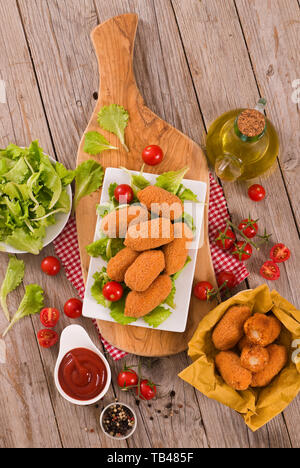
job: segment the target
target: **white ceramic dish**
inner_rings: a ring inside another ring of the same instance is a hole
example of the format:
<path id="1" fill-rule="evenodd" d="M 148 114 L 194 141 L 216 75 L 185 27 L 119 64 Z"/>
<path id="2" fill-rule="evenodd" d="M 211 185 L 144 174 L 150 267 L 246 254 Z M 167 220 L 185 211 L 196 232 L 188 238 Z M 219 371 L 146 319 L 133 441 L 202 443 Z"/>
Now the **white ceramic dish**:
<path id="1" fill-rule="evenodd" d="M 72 192 L 71 185 L 66 186 L 66 190 L 70 200 L 70 209 L 68 213 L 58 213 L 55 215 L 56 219 L 55 225 L 48 226 L 46 230 L 46 235 L 43 242 L 43 248 L 53 242 L 59 235 L 67 224 L 71 212 L 72 206 Z M 15 254 L 24 254 L 29 252 L 18 250 L 7 244 L 3 242 L 0 242 L 1 251 L 3 248 L 5 252 Z M 51 157 L 52 156 L 47 155 L 51 161 L 51 162 L 55 163 L 57 161 Z"/>
<path id="2" fill-rule="evenodd" d="M 113 402 L 105 407 L 102 412 L 100 416 L 100 425 L 103 432 L 108 438 L 115 440 L 125 440 L 132 436 L 136 429 L 137 425 L 137 417 L 135 411 L 127 404 L 120 402 Z M 117 405 L 115 404 L 119 404 L 127 408 L 132 412 L 135 422 L 133 427 L 131 431 L 128 432 L 128 434 L 122 437 L 114 437 L 105 431 L 103 424 L 103 418 L 106 411 L 110 406 Z"/>
<path id="3" fill-rule="evenodd" d="M 197 256 L 197 251 L 202 244 L 203 218 L 206 195 L 207 185 L 203 182 L 184 179 L 182 183 L 188 188 L 192 190 L 197 196 L 199 203 L 185 203 L 184 210 L 192 214 L 194 219 L 196 228 L 195 239 L 192 244 L 192 248 L 189 252 L 192 261 L 188 264 L 179 277 L 175 282 L 176 290 L 175 301 L 176 309 L 171 309 L 172 313 L 167 320 L 155 329 L 176 332 L 184 332 L 187 320 L 192 286 Z M 94 282 L 93 275 L 108 265 L 100 256 L 99 258 L 92 258 L 90 263 L 83 309 L 83 315 L 86 317 L 114 322 L 114 320 L 110 315 L 110 310 L 98 304 L 91 294 L 91 288 Z M 130 180 L 129 175 L 122 170 L 113 168 L 107 168 L 105 174 L 101 199 L 99 204 L 103 204 L 109 201 L 108 188 L 111 183 L 125 184 L 129 184 Z M 141 318 L 129 325 L 148 328 L 152 328 Z M 98 217 L 95 233 L 94 241 L 100 238 L 100 228 L 101 218 Z M 153 185 L 158 175 L 145 173 L 144 176 Z M 131 171 L 136 175 L 138 172 Z"/>
<path id="4" fill-rule="evenodd" d="M 63 330 L 60 341 L 60 348 L 54 372 L 54 378 L 57 389 L 64 398 L 71 403 L 81 406 L 85 406 L 94 404 L 102 398 L 108 391 L 111 381 L 111 371 L 108 362 L 104 356 L 93 343 L 84 328 L 78 325 L 70 325 Z M 63 391 L 59 382 L 58 373 L 61 362 L 65 355 L 70 351 L 77 348 L 83 348 L 91 350 L 101 358 L 105 365 L 107 372 L 107 381 L 104 389 L 98 396 L 93 399 L 85 401 L 77 400 L 70 397 Z"/>

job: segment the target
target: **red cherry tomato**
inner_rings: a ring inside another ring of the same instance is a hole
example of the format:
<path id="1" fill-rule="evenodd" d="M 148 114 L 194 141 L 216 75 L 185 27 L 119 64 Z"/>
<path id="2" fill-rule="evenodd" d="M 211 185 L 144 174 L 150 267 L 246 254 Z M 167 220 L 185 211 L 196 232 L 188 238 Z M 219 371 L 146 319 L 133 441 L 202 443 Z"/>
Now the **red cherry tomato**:
<path id="1" fill-rule="evenodd" d="M 157 145 L 150 145 L 145 148 L 144 149 L 142 153 L 142 157 L 145 163 L 149 165 L 154 166 L 160 163 L 163 159 L 163 153 L 161 148 Z"/>
<path id="2" fill-rule="evenodd" d="M 51 330 L 44 329 L 39 331 L 37 335 L 38 341 L 40 346 L 44 348 L 49 348 L 53 346 L 57 343 L 59 338 L 57 333 L 55 331 Z"/>
<path id="3" fill-rule="evenodd" d="M 54 276 L 58 274 L 61 268 L 61 266 L 59 260 L 55 257 L 51 256 L 47 256 L 41 263 L 41 268 L 43 272 L 50 276 Z"/>
<path id="4" fill-rule="evenodd" d="M 114 196 L 119 203 L 125 204 L 129 204 L 133 201 L 134 195 L 133 190 L 130 185 L 124 184 L 120 184 L 115 188 L 114 192 Z"/>
<path id="5" fill-rule="evenodd" d="M 258 184 L 255 184 L 248 188 L 248 195 L 250 199 L 256 202 L 262 201 L 265 198 L 266 194 L 264 187 Z"/>
<path id="6" fill-rule="evenodd" d="M 122 389 L 126 389 L 129 387 L 136 387 L 138 384 L 138 376 L 134 370 L 130 369 L 129 369 L 125 367 L 125 369 L 119 373 L 117 381 L 120 388 Z"/>
<path id="7" fill-rule="evenodd" d="M 258 226 L 256 222 L 249 217 L 249 218 L 244 220 L 239 224 L 238 229 L 243 232 L 243 233 L 246 237 L 250 239 L 255 237 L 258 231 Z"/>
<path id="8" fill-rule="evenodd" d="M 233 250 L 232 253 L 233 256 L 240 261 L 245 261 L 249 259 L 252 255 L 252 248 L 250 244 L 245 241 L 238 241 L 235 245 Z"/>
<path id="9" fill-rule="evenodd" d="M 123 288 L 121 284 L 115 281 L 111 281 L 111 282 L 106 283 L 102 290 L 104 297 L 108 300 L 112 302 L 115 302 L 121 299 L 123 295 Z"/>
<path id="10" fill-rule="evenodd" d="M 60 315 L 59 311 L 55 308 L 45 308 L 41 310 L 40 315 L 40 320 L 43 326 L 47 328 L 54 328 L 56 325 L 59 319 Z"/>
<path id="11" fill-rule="evenodd" d="M 79 318 L 82 314 L 82 308 L 83 306 L 82 301 L 76 298 L 71 298 L 65 303 L 64 307 L 64 311 L 65 315 L 72 319 Z"/>
<path id="12" fill-rule="evenodd" d="M 208 292 L 212 290 L 213 290 L 213 286 L 208 282 L 203 281 L 198 283 L 194 286 L 193 292 L 194 296 L 198 298 L 199 300 L 203 301 L 207 301 L 208 299 Z"/>
<path id="13" fill-rule="evenodd" d="M 289 249 L 284 244 L 280 243 L 279 243 L 275 245 L 274 245 L 271 250 L 270 253 L 270 258 L 276 263 L 281 263 L 287 261 L 290 257 L 291 253 Z"/>
<path id="14" fill-rule="evenodd" d="M 271 261 L 268 261 L 264 263 L 260 270 L 260 275 L 264 278 L 268 280 L 273 281 L 279 279 L 280 275 L 280 271 L 278 266 L 275 262 Z"/>
<path id="15" fill-rule="evenodd" d="M 222 271 L 217 277 L 217 282 L 219 287 L 221 287 L 226 281 L 226 286 L 230 289 L 234 288 L 235 287 L 237 283 L 237 279 L 234 273 L 227 271 Z"/>
<path id="16" fill-rule="evenodd" d="M 216 236 L 215 241 L 218 247 L 223 250 L 228 250 L 232 248 L 236 239 L 236 237 L 233 231 L 229 228 L 225 228 L 221 230 L 220 230 Z"/>
<path id="17" fill-rule="evenodd" d="M 146 379 L 145 379 L 140 382 L 140 393 L 136 387 L 136 392 L 137 396 L 139 394 L 140 399 L 145 400 L 149 400 L 153 399 L 156 395 L 157 391 L 156 386 L 150 380 Z"/>

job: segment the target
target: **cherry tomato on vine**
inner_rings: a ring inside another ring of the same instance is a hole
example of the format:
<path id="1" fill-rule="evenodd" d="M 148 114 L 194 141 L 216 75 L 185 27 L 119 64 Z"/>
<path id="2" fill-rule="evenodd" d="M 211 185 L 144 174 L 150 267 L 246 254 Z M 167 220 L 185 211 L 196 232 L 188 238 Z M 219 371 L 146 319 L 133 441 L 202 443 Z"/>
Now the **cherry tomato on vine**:
<path id="1" fill-rule="evenodd" d="M 228 271 L 224 271 L 217 275 L 217 282 L 219 287 L 221 287 L 226 281 L 226 286 L 230 289 L 231 289 L 235 287 L 237 283 L 237 279 L 234 273 Z"/>
<path id="2" fill-rule="evenodd" d="M 280 243 L 279 243 L 275 245 L 274 245 L 271 250 L 270 253 L 270 258 L 276 263 L 281 263 L 287 261 L 290 257 L 291 253 L 289 249 L 284 244 Z"/>
<path id="3" fill-rule="evenodd" d="M 145 400 L 149 400 L 153 399 L 156 395 L 157 391 L 156 387 L 154 383 L 147 379 L 145 379 L 140 382 L 140 393 L 138 388 L 135 389 L 137 395 L 139 395 L 140 399 Z"/>
<path id="4" fill-rule="evenodd" d="M 262 201 L 265 198 L 266 194 L 264 187 L 258 184 L 253 184 L 255 185 L 250 186 L 248 190 L 248 195 L 250 199 L 256 202 Z"/>
<path id="5" fill-rule="evenodd" d="M 225 228 L 221 230 L 220 230 L 216 236 L 215 241 L 218 247 L 223 250 L 228 250 L 232 248 L 236 239 L 236 237 L 233 231 L 229 228 Z"/>
<path id="6" fill-rule="evenodd" d="M 245 236 L 250 239 L 255 237 L 258 231 L 257 219 L 256 221 L 252 220 L 249 216 L 249 218 L 242 221 L 241 222 L 238 227 L 239 230 L 242 231 Z"/>
<path id="7" fill-rule="evenodd" d="M 59 319 L 60 315 L 59 311 L 55 308 L 45 308 L 41 310 L 40 315 L 40 320 L 43 326 L 47 328 L 54 328 L 56 325 Z"/>
<path id="8" fill-rule="evenodd" d="M 278 266 L 275 262 L 271 261 L 266 261 L 262 266 L 260 270 L 260 275 L 264 278 L 268 280 L 273 281 L 279 279 L 280 275 L 280 271 Z"/>
<path id="9" fill-rule="evenodd" d="M 44 329 L 39 331 L 37 335 L 38 341 L 40 346 L 44 348 L 49 348 L 53 346 L 57 343 L 59 338 L 57 333 L 55 331 L 51 330 Z"/>
<path id="10" fill-rule="evenodd" d="M 133 201 L 134 195 L 133 190 L 130 185 L 124 184 L 120 184 L 115 188 L 114 192 L 114 196 L 119 203 L 125 204 L 129 204 Z"/>
<path id="11" fill-rule="evenodd" d="M 194 296 L 198 298 L 199 300 L 203 301 L 207 301 L 209 296 L 208 295 L 209 291 L 212 291 L 213 289 L 213 285 L 212 287 L 211 283 L 204 281 L 200 282 L 198 282 L 194 287 L 193 292 Z"/>
<path id="12" fill-rule="evenodd" d="M 76 298 L 71 298 L 65 303 L 64 308 L 64 314 L 70 318 L 74 318 L 72 319 L 79 318 L 82 314 L 82 308 L 83 306 L 82 301 Z"/>
<path id="13" fill-rule="evenodd" d="M 134 370 L 129 368 L 128 369 L 125 365 L 124 370 L 119 373 L 117 381 L 120 388 L 125 390 L 129 387 L 136 387 L 138 384 L 138 376 Z"/>
<path id="14" fill-rule="evenodd" d="M 54 276 L 58 274 L 61 268 L 61 266 L 59 260 L 55 257 L 51 256 L 47 256 L 49 257 L 44 258 L 41 263 L 41 268 L 43 272 L 50 276 Z"/>
<path id="15" fill-rule="evenodd" d="M 233 256 L 240 261 L 245 261 L 249 259 L 252 255 L 252 248 L 250 244 L 245 241 L 238 241 L 235 245 L 233 250 L 232 253 Z"/>
<path id="16" fill-rule="evenodd" d="M 115 281 L 111 281 L 111 282 L 106 283 L 103 288 L 102 291 L 103 294 L 106 299 L 112 302 L 115 302 L 121 299 L 123 295 L 123 288 L 121 284 Z"/>
<path id="17" fill-rule="evenodd" d="M 160 163 L 163 159 L 163 152 L 161 148 L 157 145 L 149 145 L 143 150 L 142 155 L 142 157 L 145 163 L 149 165 L 154 166 Z"/>

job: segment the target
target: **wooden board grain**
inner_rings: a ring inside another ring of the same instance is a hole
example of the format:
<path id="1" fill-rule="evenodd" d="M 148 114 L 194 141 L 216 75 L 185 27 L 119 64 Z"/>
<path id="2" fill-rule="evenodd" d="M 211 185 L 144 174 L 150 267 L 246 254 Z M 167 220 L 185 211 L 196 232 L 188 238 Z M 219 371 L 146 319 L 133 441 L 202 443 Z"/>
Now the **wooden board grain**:
<path id="1" fill-rule="evenodd" d="M 185 166 L 190 167 L 186 177 L 206 182 L 209 189 L 209 175 L 205 157 L 200 147 L 190 139 L 158 117 L 145 105 L 134 78 L 132 57 L 138 18 L 136 14 L 125 14 L 111 19 L 96 28 L 91 35 L 99 64 L 100 80 L 99 99 L 86 131 L 99 130 L 97 115 L 101 107 L 113 103 L 123 105 L 129 112 L 130 118 L 126 134 L 126 142 L 130 149 L 129 154 L 123 149 L 107 152 L 96 159 L 105 167 L 114 167 L 125 166 L 129 169 L 139 170 L 141 166 L 141 152 L 147 144 L 159 144 L 164 152 L 164 159 L 158 168 L 151 168 L 151 172 L 164 172 L 168 170 L 177 170 Z M 198 303 L 192 298 L 186 331 L 181 334 L 124 326 L 110 322 L 98 321 L 101 333 L 110 343 L 135 354 L 147 356 L 165 356 L 178 353 L 185 349 L 201 318 L 212 308 L 214 304 Z M 86 279 L 89 261 L 85 248 L 93 239 L 96 216 L 95 208 L 99 200 L 99 192 L 81 200 L 76 215 L 83 273 Z M 195 276 L 195 281 L 206 279 L 216 284 L 210 255 L 207 220 L 208 206 L 205 207 L 204 243 L 198 254 Z M 77 165 L 91 157 L 83 151 L 84 135 L 78 150 Z M 104 131 L 102 133 L 115 145 L 120 147 L 117 138 Z M 207 200 L 208 205 L 209 194 L 208 189 Z"/>

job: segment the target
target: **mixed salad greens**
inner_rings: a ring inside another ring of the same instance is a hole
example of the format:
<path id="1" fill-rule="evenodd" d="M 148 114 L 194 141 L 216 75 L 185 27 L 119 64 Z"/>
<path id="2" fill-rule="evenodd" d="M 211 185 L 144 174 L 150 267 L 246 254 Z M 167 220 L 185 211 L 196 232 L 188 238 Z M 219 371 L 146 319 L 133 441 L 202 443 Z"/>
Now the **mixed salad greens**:
<path id="1" fill-rule="evenodd" d="M 91 289 L 91 295 L 99 304 L 109 309 L 111 317 L 117 322 L 123 325 L 127 325 L 138 320 L 124 315 L 126 297 L 130 290 L 125 283 L 122 283 L 124 293 L 122 299 L 116 302 L 110 302 L 104 296 L 102 291 L 105 284 L 111 281 L 107 274 L 106 268 L 104 266 L 101 271 L 94 274 L 94 282 Z M 163 188 L 171 193 L 176 195 L 183 201 L 190 200 L 188 201 L 198 202 L 197 197 L 193 192 L 181 183 L 188 169 L 186 167 L 178 171 L 172 171 L 164 173 L 158 176 L 154 185 Z M 172 313 L 171 309 L 175 309 L 176 305 L 174 301 L 176 290 L 175 281 L 189 262 L 192 260 L 188 257 L 183 269 L 172 276 L 172 289 L 166 300 L 143 318 L 148 325 L 155 328 L 162 324 Z M 101 232 L 101 238 L 86 247 L 88 254 L 93 257 L 101 257 L 104 261 L 108 261 L 124 248 L 124 239 L 107 237 Z M 102 218 L 110 212 L 125 206 L 118 203 L 114 196 L 114 191 L 118 184 L 113 182 L 108 188 L 109 202 L 103 205 L 97 206 L 97 213 Z M 152 184 L 143 176 L 143 166 L 139 174 L 134 174 L 125 168 L 121 168 L 128 173 L 130 177 L 130 184 L 134 193 L 134 198 L 133 203 L 139 203 L 136 195 L 138 191 L 143 189 Z M 183 213 L 182 217 L 174 222 L 185 222 L 191 230 L 195 231 L 195 228 L 192 217 L 187 213 Z"/>
<path id="2" fill-rule="evenodd" d="M 39 146 L 37 141 L 33 141 L 28 148 L 22 148 L 12 144 L 8 145 L 6 149 L 0 149 L 0 241 L 5 243 L 19 250 L 38 255 L 43 246 L 43 240 L 46 234 L 46 228 L 56 223 L 56 213 L 70 213 L 71 203 L 66 187 L 75 179 L 76 187 L 73 207 L 76 208 L 80 199 L 98 189 L 102 184 L 104 173 L 102 166 L 92 159 L 80 164 L 75 171 L 66 169 L 60 162 L 53 163 Z"/>

